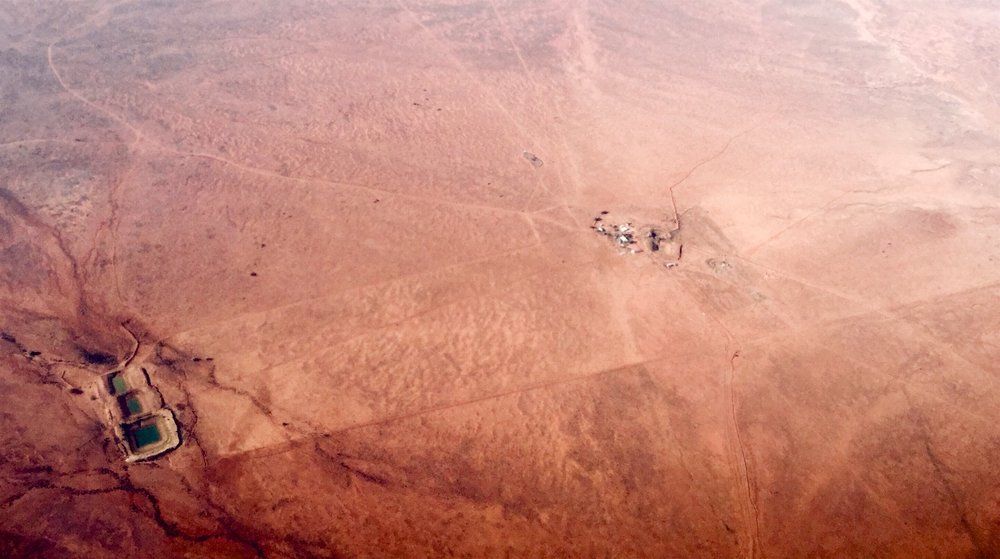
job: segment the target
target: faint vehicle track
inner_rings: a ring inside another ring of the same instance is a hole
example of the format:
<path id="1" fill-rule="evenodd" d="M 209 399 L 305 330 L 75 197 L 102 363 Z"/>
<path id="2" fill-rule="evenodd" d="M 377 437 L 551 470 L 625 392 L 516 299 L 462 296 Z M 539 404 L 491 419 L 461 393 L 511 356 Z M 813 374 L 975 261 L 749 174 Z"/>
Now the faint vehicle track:
<path id="1" fill-rule="evenodd" d="M 828 211 L 832 205 L 847 196 L 852 194 L 871 191 L 863 189 L 853 189 L 839 193 L 818 207 L 801 218 L 789 224 L 755 245 L 747 249 L 744 253 L 746 257 L 752 256 L 762 248 L 785 234 L 789 231 L 801 225 L 807 221 Z M 933 169 L 916 170 L 915 173 L 920 172 L 926 172 L 939 170 L 949 165 L 946 165 Z"/>
<path id="2" fill-rule="evenodd" d="M 69 87 L 64 80 L 53 63 L 53 47 L 59 41 L 54 41 L 47 46 L 47 58 L 48 66 L 54 77 L 65 91 L 80 101 L 124 126 L 131 131 L 134 137 L 133 143 L 136 143 L 143 139 L 143 133 L 124 118 L 113 111 L 103 107 L 85 97 Z"/>
<path id="3" fill-rule="evenodd" d="M 57 143 L 73 145 L 86 144 L 120 144 L 120 141 L 108 140 L 70 140 L 59 138 L 28 138 L 0 143 L 0 148 L 13 147 L 24 145 L 34 144 Z"/>
<path id="4" fill-rule="evenodd" d="M 410 412 L 392 415 L 356 423 L 335 429 L 311 434 L 302 439 L 233 453 L 222 457 L 227 460 L 243 456 L 273 456 L 288 452 L 312 440 L 361 429 L 405 420 L 438 413 L 515 395 L 588 380 L 597 377 L 634 372 L 643 365 L 669 359 L 670 355 L 660 355 L 616 367 L 553 379 L 546 381 L 527 384 L 514 389 L 493 393 L 460 401 L 432 406 Z"/>
<path id="5" fill-rule="evenodd" d="M 225 158 L 210 154 L 195 152 L 184 152 L 172 150 L 176 155 L 208 159 L 235 167 L 246 172 L 285 181 L 290 181 L 302 183 L 314 183 L 325 184 L 342 188 L 362 190 L 375 194 L 392 196 L 417 201 L 456 207 L 475 209 L 491 212 L 517 215 L 525 218 L 532 229 L 536 239 L 541 240 L 530 213 L 522 210 L 508 209 L 490 205 L 451 201 L 438 198 L 410 194 L 374 187 L 324 179 L 293 177 L 239 163 Z"/>
<path id="6" fill-rule="evenodd" d="M 749 557 L 758 557 L 758 552 L 762 551 L 760 537 L 760 514 L 757 502 L 757 490 L 755 481 L 751 478 L 746 452 L 746 445 L 743 440 L 738 418 L 737 408 L 736 381 L 736 362 L 740 355 L 740 350 L 736 349 L 732 354 L 729 361 L 728 397 L 730 410 L 731 425 L 739 455 L 738 468 L 745 485 L 746 502 L 752 511 L 752 530 Z"/>
<path id="7" fill-rule="evenodd" d="M 95 256 L 100 236 L 103 231 L 108 231 L 111 237 L 112 247 L 110 258 L 113 278 L 117 295 L 122 304 L 128 306 L 121 289 L 120 280 L 120 275 L 117 264 L 117 230 L 120 218 L 119 213 L 120 206 L 119 199 L 121 186 L 125 183 L 134 168 L 137 155 L 132 153 L 133 161 L 129 169 L 109 190 L 109 196 L 110 215 L 98 228 L 94 236 L 94 244 L 87 258 L 92 260 Z M 79 101 L 125 126 L 134 136 L 133 141 L 127 144 L 130 148 L 134 148 L 145 139 L 141 131 L 122 116 L 88 99 L 68 86 L 56 67 L 53 60 L 53 47 L 59 41 L 52 41 L 46 48 L 48 67 L 54 77 L 63 89 Z"/>
<path id="8" fill-rule="evenodd" d="M 55 65 L 53 59 L 53 47 L 57 41 L 49 44 L 47 50 L 47 57 L 49 69 L 63 89 L 81 102 L 123 125 L 132 132 L 134 139 L 129 145 L 134 147 L 140 143 L 146 143 L 178 156 L 210 159 L 252 173 L 284 181 L 290 181 L 307 184 L 314 183 L 365 191 L 375 194 L 393 196 L 418 201 L 455 207 L 469 208 L 498 213 L 517 215 L 525 219 L 537 240 L 541 239 L 530 211 L 510 209 L 484 204 L 461 202 L 426 196 L 410 194 L 371 186 L 317 178 L 294 177 L 240 163 L 230 159 L 211 154 L 198 152 L 187 152 L 170 147 L 144 135 L 139 129 L 122 116 L 92 101 L 68 86 Z"/>
<path id="9" fill-rule="evenodd" d="M 694 173 L 704 166 L 713 162 L 726 153 L 734 141 L 754 131 L 770 119 L 771 115 L 767 115 L 759 120 L 754 124 L 740 132 L 730 137 L 718 151 L 712 155 L 700 161 L 693 166 L 679 179 L 667 187 L 669 194 L 673 215 L 673 220 L 675 229 L 671 232 L 675 232 L 680 225 L 679 216 L 675 195 L 675 189 L 679 187 L 694 175 Z"/>
<path id="10" fill-rule="evenodd" d="M 477 84 L 481 83 L 443 40 L 420 19 L 418 15 L 401 0 L 396 0 L 397 7 L 408 15 L 439 48 L 458 70 L 466 75 L 470 83 Z M 505 115 L 510 123 L 522 136 L 526 140 L 531 138 L 532 136 L 521 122 L 517 120 L 491 88 L 480 88 L 492 101 L 494 106 Z M 537 198 L 537 190 L 542 189 L 552 197 L 554 194 L 541 178 L 536 178 L 536 188 L 528 198 L 527 207 Z M 519 59 L 524 64 L 518 50 L 514 47 Z M 519 151 L 524 148 L 518 148 L 515 144 L 515 149 Z M 526 78 L 530 80 L 530 76 L 526 74 Z"/>
<path id="11" fill-rule="evenodd" d="M 918 322 L 906 318 L 900 315 L 896 310 L 906 305 L 900 304 L 891 304 L 884 307 L 879 307 L 855 294 L 842 291 L 833 287 L 815 282 L 797 275 L 736 254 L 732 254 L 728 257 L 774 274 L 788 280 L 838 298 L 858 304 L 864 309 L 863 314 L 873 314 L 887 319 L 914 326 L 917 333 L 921 333 L 925 342 L 940 349 L 977 370 L 983 370 L 982 366 L 969 360 L 955 351 L 950 345 L 935 338 L 928 332 L 926 327 Z M 988 282 L 983 284 L 958 291 L 959 293 L 996 286 L 998 282 Z M 918 300 L 905 303 L 909 305 L 921 302 Z M 838 317 L 835 321 L 851 317 Z M 765 339 L 766 335 L 754 339 Z"/>
<path id="12" fill-rule="evenodd" d="M 728 423 L 730 427 L 731 445 L 733 449 L 730 464 L 740 481 L 740 492 L 743 496 L 741 504 L 747 535 L 747 550 L 745 555 L 752 558 L 764 555 L 760 538 L 760 516 L 757 501 L 757 486 L 752 477 L 746 453 L 746 445 L 743 439 L 738 417 L 738 401 L 736 387 L 737 360 L 741 356 L 742 347 L 735 339 L 730 329 L 717 317 L 712 314 L 706 315 L 720 327 L 726 338 L 726 352 L 728 356 L 728 370 L 726 376 L 726 397 L 728 404 Z"/>
<path id="13" fill-rule="evenodd" d="M 977 370 L 988 373 L 982 366 L 972 362 L 953 349 L 950 345 L 935 338 L 925 326 L 916 321 L 906 319 L 897 312 L 901 305 L 878 307 L 855 295 L 843 292 L 835 288 L 819 284 L 797 276 L 737 255 L 729 255 L 733 259 L 771 272 L 786 279 L 839 298 L 859 304 L 863 307 L 863 311 L 855 316 L 872 315 L 913 327 L 912 333 L 928 345 Z M 729 384 L 732 425 L 740 460 L 735 463 L 746 483 L 747 507 L 753 512 L 755 534 L 752 540 L 751 556 L 763 553 L 759 536 L 759 511 L 756 504 L 755 487 L 749 474 L 745 448 L 736 413 L 736 395 L 734 384 L 737 369 L 736 362 L 739 358 L 741 349 L 737 348 L 731 355 L 730 361 Z M 952 495 L 960 522 L 969 534 L 974 544 L 981 550 L 977 534 L 970 528 L 961 508 L 957 503 L 957 498 Z M 967 289 L 962 292 L 979 290 L 997 285 L 997 281 Z M 727 338 L 732 340 L 732 335 L 719 320 L 712 316 L 727 334 Z M 945 485 L 948 481 L 942 476 L 940 463 L 934 465 Z M 837 322 L 849 320 L 853 316 L 839 317 L 827 322 Z M 926 394 L 946 404 L 952 403 L 933 394 Z M 988 418 L 973 413 L 972 416 L 988 421 Z M 928 449 L 928 455 L 933 462 L 933 449 Z M 755 341 L 767 338 L 769 334 L 754 339 Z M 969 410 L 959 409 L 968 414 Z M 867 367 L 865 363 L 858 364 Z"/>
<path id="14" fill-rule="evenodd" d="M 542 90 L 538 85 L 531 73 L 527 63 L 519 47 L 515 41 L 514 36 L 505 20 L 500 14 L 495 0 L 490 0 L 490 7 L 500 27 L 502 33 L 516 55 L 526 80 L 530 83 L 536 94 L 548 100 L 548 97 L 541 94 Z M 574 154 L 569 148 L 565 133 L 560 132 L 559 137 L 564 157 L 573 174 L 572 178 L 577 196 L 581 192 L 582 188 Z M 553 98 L 550 104 L 561 121 L 565 118 L 558 103 Z M 566 184 L 560 168 L 557 167 L 557 174 L 563 187 L 563 195 L 566 196 L 570 194 L 567 190 Z M 581 224 L 571 212 L 570 217 L 580 228 Z"/>
<path id="15" fill-rule="evenodd" d="M 266 314 L 277 310 L 288 309 L 310 302 L 330 300 L 354 291 L 361 291 L 402 281 L 410 280 L 443 272 L 448 270 L 478 265 L 509 256 L 518 252 L 538 247 L 540 243 L 536 243 L 498 252 L 484 257 L 461 262 L 453 263 L 426 270 L 419 271 L 360 286 L 354 286 L 338 290 L 315 297 L 301 299 L 265 309 L 250 311 L 216 321 L 195 326 L 186 330 L 175 332 L 164 337 L 158 341 L 164 341 L 185 334 L 208 328 L 214 328 L 223 324 L 243 320 L 247 315 Z"/>
<path id="16" fill-rule="evenodd" d="M 332 343 L 312 350 L 303 355 L 299 355 L 285 360 L 269 364 L 263 368 L 254 370 L 253 374 L 257 375 L 289 364 L 298 362 L 327 353 L 333 349 L 363 338 L 420 318 L 445 308 L 459 306 L 470 299 L 477 297 L 494 297 L 511 289 L 511 286 L 504 285 L 486 292 L 480 292 L 451 301 L 443 305 L 435 305 L 380 326 L 365 329 L 353 335 L 341 338 Z M 216 388 L 230 392 L 248 400 L 271 422 L 276 424 L 272 408 L 263 404 L 251 393 L 246 390 L 224 383 L 217 378 L 213 369 L 207 383 Z M 283 430 L 291 430 L 300 438 L 331 432 L 300 418 L 295 418 L 294 423 L 305 423 L 310 431 L 282 426 Z M 159 341 L 156 348 L 164 347 L 165 341 Z M 582 261 L 578 264 L 586 265 L 588 261 Z M 282 409 L 283 412 L 288 413 L 287 409 Z M 161 360 L 166 359 L 161 355 Z"/>

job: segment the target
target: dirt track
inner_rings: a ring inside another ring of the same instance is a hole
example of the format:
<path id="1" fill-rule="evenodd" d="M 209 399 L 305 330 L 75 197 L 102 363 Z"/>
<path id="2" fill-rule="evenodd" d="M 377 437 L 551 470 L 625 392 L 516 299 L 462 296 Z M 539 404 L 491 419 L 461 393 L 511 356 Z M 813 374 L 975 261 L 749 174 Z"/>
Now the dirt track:
<path id="1" fill-rule="evenodd" d="M 984 4 L 884 6 L 866 2 L 660 3 L 567 2 L 442 4 L 402 0 L 392 3 L 110 4 L 92 7 L 14 2 L 0 10 L 0 393 L 0 557 L 387 557 L 454 556 L 577 557 L 990 557 L 1000 555 L 999 439 L 1000 283 L 1000 44 L 997 9 Z M 159 460 L 126 466 L 88 389 L 99 375 L 125 360 L 144 364 L 177 417 L 184 444 Z M 673 268 L 645 251 L 634 255 L 588 228 L 596 214 L 658 224 L 684 246 Z"/>

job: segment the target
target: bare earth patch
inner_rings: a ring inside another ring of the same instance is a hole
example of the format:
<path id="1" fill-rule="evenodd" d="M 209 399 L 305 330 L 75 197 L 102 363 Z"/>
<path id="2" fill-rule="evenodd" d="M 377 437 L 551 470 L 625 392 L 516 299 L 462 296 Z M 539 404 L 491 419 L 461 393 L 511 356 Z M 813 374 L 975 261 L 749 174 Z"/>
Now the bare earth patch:
<path id="1" fill-rule="evenodd" d="M 0 394 L 0 557 L 1000 557 L 1000 438 L 1000 174 L 999 11 L 988 3 L 750 2 L 430 2 L 131 3 L 6 3 L 0 10 Z M 107 373 L 144 371 L 146 380 L 115 394 Z"/>

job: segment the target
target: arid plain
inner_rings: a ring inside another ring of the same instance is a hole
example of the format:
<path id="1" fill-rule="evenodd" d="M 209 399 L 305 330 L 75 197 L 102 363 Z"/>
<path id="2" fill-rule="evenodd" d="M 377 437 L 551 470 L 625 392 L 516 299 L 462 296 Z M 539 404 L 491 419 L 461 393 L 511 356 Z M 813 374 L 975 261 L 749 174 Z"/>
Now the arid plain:
<path id="1" fill-rule="evenodd" d="M 379 2 L 4 2 L 0 12 L 0 557 L 999 557 L 1000 536 L 1000 8 L 993 2 L 630 2 L 553 0 L 465 2 L 403 0 Z M 126 464 L 93 391 L 99 377 L 126 363 L 144 366 L 180 426 L 181 447 L 155 460 Z M 601 214 L 655 222 L 671 233 L 672 260 L 594 234 Z"/>

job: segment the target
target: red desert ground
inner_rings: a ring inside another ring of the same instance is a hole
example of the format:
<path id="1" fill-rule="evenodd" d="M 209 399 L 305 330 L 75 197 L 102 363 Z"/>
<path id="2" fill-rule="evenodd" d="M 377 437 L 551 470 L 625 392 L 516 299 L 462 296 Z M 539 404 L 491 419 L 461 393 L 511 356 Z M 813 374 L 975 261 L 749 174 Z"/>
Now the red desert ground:
<path id="1" fill-rule="evenodd" d="M 1000 4 L 990 1 L 761 0 L 757 1 L 486 0 L 62 2 L 7 0 L 0 13 L 0 556 L 58 558 L 383 557 L 1000 558 Z"/>

